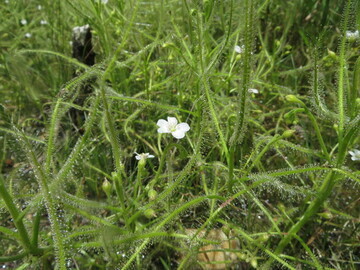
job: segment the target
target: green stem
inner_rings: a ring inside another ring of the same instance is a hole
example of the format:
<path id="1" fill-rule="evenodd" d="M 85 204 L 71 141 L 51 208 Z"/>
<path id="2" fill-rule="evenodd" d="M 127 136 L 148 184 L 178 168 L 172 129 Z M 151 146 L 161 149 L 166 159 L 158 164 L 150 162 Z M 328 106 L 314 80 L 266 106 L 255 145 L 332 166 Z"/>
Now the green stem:
<path id="1" fill-rule="evenodd" d="M 153 232 L 157 232 L 174 218 L 174 217 L 178 215 L 182 212 L 203 201 L 207 199 L 221 199 L 221 196 L 210 195 L 209 196 L 205 196 L 197 198 L 183 205 L 176 209 L 172 212 L 162 221 L 155 227 Z M 132 255 L 128 260 L 124 266 L 123 265 L 122 270 L 128 269 L 136 258 L 137 255 L 147 246 L 151 239 L 152 238 L 147 238 L 139 245 Z"/>
<path id="2" fill-rule="evenodd" d="M 23 135 L 24 142 L 29 153 L 29 158 L 33 166 L 36 177 L 37 176 L 42 193 L 44 197 L 45 204 L 46 204 L 52 231 L 53 233 L 54 244 L 54 248 L 56 255 L 58 259 L 58 268 L 61 270 L 66 270 L 66 252 L 64 240 L 62 236 L 61 227 L 56 210 L 55 204 L 52 193 L 48 185 L 46 175 L 39 162 L 27 138 Z"/>
<path id="3" fill-rule="evenodd" d="M 139 192 L 138 193 L 139 188 L 141 185 L 142 181 L 142 177 L 144 169 L 145 163 L 146 165 L 146 160 L 140 160 L 138 163 L 138 167 L 137 174 L 136 183 L 135 183 L 133 199 L 136 200 L 137 197 Z"/>
<path id="4" fill-rule="evenodd" d="M 344 81 L 346 65 L 345 53 L 346 51 L 346 32 L 348 24 L 350 17 L 351 4 L 352 0 L 348 0 L 345 8 L 343 20 L 342 31 L 342 37 L 340 41 L 339 61 L 338 80 L 338 103 L 339 125 L 338 130 L 339 136 L 338 135 L 340 144 L 343 138 L 345 118 L 344 97 Z"/>
<path id="5" fill-rule="evenodd" d="M 4 201 L 14 221 L 16 228 L 17 228 L 22 241 L 23 246 L 24 246 L 28 253 L 33 253 L 35 250 L 34 246 L 32 246 L 28 233 L 21 219 L 17 218 L 19 217 L 19 212 L 15 205 L 14 201 L 10 193 L 9 194 L 7 190 L 2 176 L 0 173 L 0 194 Z"/>
<path id="6" fill-rule="evenodd" d="M 355 118 L 357 116 L 357 112 L 356 99 L 358 98 L 360 89 L 360 58 L 359 56 L 356 62 L 355 61 L 353 80 L 353 84 L 350 91 L 349 96 L 348 109 L 351 119 Z"/>
<path id="7" fill-rule="evenodd" d="M 45 166 L 45 170 L 46 174 L 49 174 L 51 165 L 52 154 L 54 149 L 54 141 L 56 133 L 56 127 L 58 122 L 58 118 L 59 108 L 62 101 L 61 97 L 60 99 L 58 99 L 53 112 L 50 125 L 49 131 L 49 135 L 47 145 L 47 149 Z"/>
<path id="8" fill-rule="evenodd" d="M 250 172 L 254 166 L 258 164 L 260 160 L 263 156 L 269 149 L 272 145 L 278 141 L 283 138 L 283 137 L 278 134 L 276 134 L 268 143 L 256 157 L 256 158 L 251 165 L 251 166 L 246 170 Z"/>
<path id="9" fill-rule="evenodd" d="M 30 254 L 28 252 L 24 252 L 16 255 L 10 256 L 8 256 L 0 257 L 0 263 L 3 263 L 16 261 L 21 259 L 25 257 Z"/>
<path id="10" fill-rule="evenodd" d="M 315 130 L 316 135 L 323 153 L 325 156 L 326 160 L 330 162 L 330 156 L 328 152 L 322 136 L 320 130 L 320 129 L 314 116 L 313 115 L 306 106 L 304 106 L 305 110 L 305 112 L 308 116 Z"/>
<path id="11" fill-rule="evenodd" d="M 43 207 L 39 208 L 36 214 L 34 221 L 33 228 L 32 245 L 36 247 L 37 245 L 38 247 L 38 240 L 39 230 L 40 226 L 41 214 L 43 210 L 42 208 Z"/>
<path id="12" fill-rule="evenodd" d="M 323 203 L 328 197 L 331 192 L 333 187 L 336 182 L 337 174 L 332 170 L 326 177 L 320 189 L 318 197 L 311 203 L 307 209 L 304 214 L 296 224 L 292 226 L 286 235 L 280 242 L 278 246 L 275 251 L 275 254 L 280 254 L 284 249 L 297 232 L 303 227 L 303 225 L 307 223 L 312 216 L 316 214 Z"/>

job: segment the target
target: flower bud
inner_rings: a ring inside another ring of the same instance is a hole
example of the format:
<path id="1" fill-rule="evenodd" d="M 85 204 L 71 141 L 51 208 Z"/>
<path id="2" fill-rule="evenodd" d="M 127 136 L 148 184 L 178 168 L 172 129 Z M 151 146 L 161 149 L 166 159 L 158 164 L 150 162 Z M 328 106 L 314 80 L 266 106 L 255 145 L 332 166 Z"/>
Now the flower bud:
<path id="1" fill-rule="evenodd" d="M 105 178 L 104 182 L 102 184 L 102 188 L 105 193 L 109 196 L 110 192 L 111 194 L 112 187 L 111 183 Z"/>
<path id="2" fill-rule="evenodd" d="M 258 241 L 263 242 L 267 242 L 269 238 L 269 235 L 265 234 L 263 235 L 261 235 L 258 239 Z"/>
<path id="3" fill-rule="evenodd" d="M 152 217 L 156 217 L 156 213 L 153 209 L 149 208 L 150 209 L 146 209 L 144 212 L 144 216 L 149 219 L 154 218 Z"/>
<path id="4" fill-rule="evenodd" d="M 303 105 L 303 102 L 294 95 L 288 95 L 285 97 L 287 101 L 300 104 Z"/>
<path id="5" fill-rule="evenodd" d="M 326 219 L 332 219 L 333 218 L 333 214 L 330 212 L 326 211 L 322 213 L 317 214 L 320 216 Z"/>
<path id="6" fill-rule="evenodd" d="M 282 137 L 284 138 L 288 138 L 292 136 L 296 131 L 294 130 L 287 130 L 283 132 Z"/>
<path id="7" fill-rule="evenodd" d="M 356 106 L 359 110 L 360 108 L 360 98 L 357 98 L 356 101 Z"/>
<path id="8" fill-rule="evenodd" d="M 336 53 L 328 49 L 328 53 L 329 57 L 334 58 L 332 59 L 337 59 Z"/>
<path id="9" fill-rule="evenodd" d="M 338 134 L 339 128 L 338 124 L 334 124 L 333 127 L 334 129 Z"/>
<path id="10" fill-rule="evenodd" d="M 152 201 L 156 199 L 157 195 L 157 193 L 154 189 L 150 189 L 148 192 L 148 194 L 147 194 L 150 201 Z"/>
<path id="11" fill-rule="evenodd" d="M 239 252 L 237 253 L 236 253 L 238 257 L 240 260 L 245 261 L 247 257 L 246 254 Z"/>
<path id="12" fill-rule="evenodd" d="M 258 265 L 257 260 L 256 258 L 252 258 L 250 261 L 251 266 L 256 269 Z"/>

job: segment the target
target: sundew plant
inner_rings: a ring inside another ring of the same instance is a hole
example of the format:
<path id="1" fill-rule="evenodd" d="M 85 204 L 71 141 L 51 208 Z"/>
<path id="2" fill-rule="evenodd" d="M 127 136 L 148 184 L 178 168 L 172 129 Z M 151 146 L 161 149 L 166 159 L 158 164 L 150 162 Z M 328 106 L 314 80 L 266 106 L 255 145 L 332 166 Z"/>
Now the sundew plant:
<path id="1" fill-rule="evenodd" d="M 301 0 L 293 1 L 271 0 L 130 0 L 53 0 L 0 0 L 0 172 L 0 265 L 2 269 L 330 269 L 359 269 L 360 97 L 360 6 L 356 0 Z"/>

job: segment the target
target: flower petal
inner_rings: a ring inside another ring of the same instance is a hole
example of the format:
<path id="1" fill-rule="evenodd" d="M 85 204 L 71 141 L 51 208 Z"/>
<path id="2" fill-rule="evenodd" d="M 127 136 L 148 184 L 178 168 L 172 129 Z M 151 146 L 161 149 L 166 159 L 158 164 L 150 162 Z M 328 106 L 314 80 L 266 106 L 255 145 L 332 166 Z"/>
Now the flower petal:
<path id="1" fill-rule="evenodd" d="M 167 121 L 163 119 L 159 119 L 157 122 L 157 126 L 161 127 L 169 125 L 168 124 L 168 122 Z"/>
<path id="2" fill-rule="evenodd" d="M 186 132 L 190 130 L 190 126 L 186 123 L 181 123 L 176 126 L 176 131 L 180 130 L 184 132 Z"/>
<path id="3" fill-rule="evenodd" d="M 169 126 L 168 122 L 166 120 L 162 119 L 160 119 L 159 121 L 158 119 L 157 126 L 159 126 L 158 133 L 170 133 Z"/>
<path id="4" fill-rule="evenodd" d="M 140 155 L 136 155 L 138 156 L 135 156 L 136 160 L 141 160 L 141 156 Z"/>
<path id="5" fill-rule="evenodd" d="M 154 158 L 155 156 L 150 154 L 150 155 L 147 156 L 147 158 Z"/>
<path id="6" fill-rule="evenodd" d="M 175 127 L 176 126 L 178 122 L 176 118 L 174 117 L 167 117 L 169 127 L 170 126 L 171 127 Z"/>
<path id="7" fill-rule="evenodd" d="M 254 88 L 249 88 L 248 91 L 250 93 L 258 94 L 259 92 L 259 90 Z"/>
<path id="8" fill-rule="evenodd" d="M 176 139 L 180 139 L 185 137 L 185 132 L 182 130 L 177 130 L 171 133 Z"/>

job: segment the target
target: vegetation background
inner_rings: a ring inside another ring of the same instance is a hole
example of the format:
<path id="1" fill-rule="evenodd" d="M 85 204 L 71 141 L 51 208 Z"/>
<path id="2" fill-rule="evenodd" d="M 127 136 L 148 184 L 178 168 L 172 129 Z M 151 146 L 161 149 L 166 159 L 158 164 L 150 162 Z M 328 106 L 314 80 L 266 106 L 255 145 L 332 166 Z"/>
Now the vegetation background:
<path id="1" fill-rule="evenodd" d="M 270 0 L 259 1 L 245 0 L 158 0 L 154 1 L 96 0 L 57 0 L 51 1 L 1 0 L 0 49 L 0 264 L 3 269 L 332 269 L 358 269 L 360 263 L 359 248 L 359 172 L 360 86 L 359 34 L 360 26 L 359 6 L 356 0 L 298 0 L 294 1 Z M 96 63 L 89 67 L 72 57 L 72 31 L 75 26 L 91 26 Z M 175 116 L 179 122 L 187 122 L 191 128 L 181 140 L 158 132 L 157 120 Z M 151 159 L 141 152 L 156 156 Z"/>

